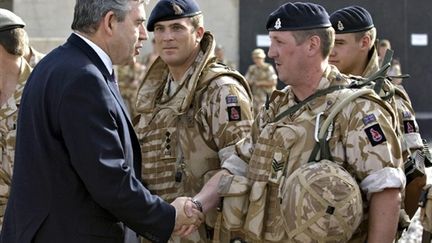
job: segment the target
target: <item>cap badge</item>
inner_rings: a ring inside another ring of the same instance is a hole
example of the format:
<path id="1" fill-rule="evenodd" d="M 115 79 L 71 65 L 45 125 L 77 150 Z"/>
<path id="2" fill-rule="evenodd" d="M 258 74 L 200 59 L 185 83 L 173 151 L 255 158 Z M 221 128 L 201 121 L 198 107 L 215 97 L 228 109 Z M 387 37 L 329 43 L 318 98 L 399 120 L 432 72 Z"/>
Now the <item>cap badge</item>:
<path id="1" fill-rule="evenodd" d="M 174 12 L 175 15 L 179 15 L 183 14 L 183 9 L 175 3 L 173 1 L 172 3 L 172 7 L 174 11 Z"/>
<path id="2" fill-rule="evenodd" d="M 278 18 L 275 23 L 274 28 L 278 30 L 279 29 L 281 28 L 281 22 L 280 18 Z"/>
<path id="3" fill-rule="evenodd" d="M 338 21 L 337 27 L 339 31 L 342 31 L 344 28 L 344 26 L 342 22 L 340 21 Z"/>

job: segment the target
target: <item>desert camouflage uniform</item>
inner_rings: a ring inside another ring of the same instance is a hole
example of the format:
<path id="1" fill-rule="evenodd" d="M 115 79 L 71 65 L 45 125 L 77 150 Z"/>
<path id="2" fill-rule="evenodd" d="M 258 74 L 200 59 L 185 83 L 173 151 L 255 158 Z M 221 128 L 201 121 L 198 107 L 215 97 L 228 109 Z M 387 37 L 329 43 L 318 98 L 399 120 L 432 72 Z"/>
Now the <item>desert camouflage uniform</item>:
<path id="1" fill-rule="evenodd" d="M 239 142 L 237 151 L 240 157 L 245 158 L 251 155 L 248 177 L 252 184 L 244 229 L 250 242 L 285 242 L 289 241 L 284 228 L 280 206 L 280 186 L 286 178 L 302 165 L 307 163 L 315 145 L 314 132 L 317 114 L 323 112 L 322 122 L 333 106 L 353 92 L 352 90 L 344 89 L 319 97 L 308 103 L 294 113 L 276 122 L 272 121 L 277 115 L 296 104 L 294 95 L 288 85 L 284 90 L 273 92 L 269 109 L 259 115 L 253 129 L 253 136 Z M 368 99 L 361 97 L 350 103 L 335 117 L 332 131 L 328 142 L 333 160 L 345 168 L 356 180 L 359 184 L 363 195 L 364 214 L 363 221 L 350 242 L 364 242 L 367 236 L 368 202 L 370 194 L 384 188 L 391 187 L 404 187 L 405 179 L 401 166 L 402 162 L 400 146 L 395 132 L 396 122 L 392 107 L 375 95 L 369 95 Z M 349 81 L 333 66 L 328 66 L 319 84 L 318 89 L 324 89 L 332 85 L 346 85 Z M 250 144 L 255 144 L 252 156 L 249 150 L 241 147 L 250 148 Z M 302 242 L 312 242 L 306 236 Z"/>
<path id="2" fill-rule="evenodd" d="M 16 128 L 18 112 L 18 108 L 20 103 L 23 89 L 26 81 L 32 70 L 28 63 L 22 57 L 22 61 L 19 79 L 17 83 L 15 92 L 0 109 L 0 226 L 3 221 L 3 217 L 8 198 L 11 181 L 13 165 L 15 149 Z"/>
<path id="3" fill-rule="evenodd" d="M 265 64 L 261 67 L 254 65 L 249 66 L 247 73 L 246 72 L 245 77 L 249 84 L 252 90 L 253 98 L 254 113 L 257 115 L 271 94 L 276 88 L 277 75 L 272 65 L 268 63 L 263 63 Z"/>
<path id="4" fill-rule="evenodd" d="M 145 66 L 139 63 L 134 63 L 132 66 L 130 65 L 117 66 L 117 77 L 120 93 L 125 103 L 130 115 L 132 119 L 137 115 L 135 108 L 136 99 L 139 83 L 143 78 L 145 74 L 146 70 Z"/>
<path id="5" fill-rule="evenodd" d="M 234 163 L 229 166 L 224 166 L 224 161 L 231 156 L 230 151 L 234 148 L 234 144 L 249 133 L 253 117 L 251 110 L 251 95 L 248 85 L 241 75 L 225 66 L 217 64 L 212 56 L 214 45 L 213 37 L 210 33 L 206 33 L 201 43 L 202 50 L 193 65 L 189 68 L 180 82 L 171 80 L 166 64 L 159 57 L 154 63 L 149 70 L 138 92 L 137 105 L 137 110 L 140 115 L 138 123 L 135 127 L 140 142 L 143 159 L 142 174 L 143 181 L 147 188 L 170 203 L 178 196 L 193 196 L 199 192 L 207 180 L 223 167 L 236 174 L 240 170 L 244 171 L 247 165 L 238 158 L 239 164 Z M 181 242 L 207 242 L 206 229 L 202 226 L 199 231 Z M 208 226 L 213 227 L 216 211 L 207 213 L 206 222 Z M 171 242 L 180 242 L 179 238 L 174 238 Z"/>
<path id="6" fill-rule="evenodd" d="M 31 49 L 31 57 L 28 63 L 33 69 L 39 61 L 46 55 L 42 53 L 41 53 L 34 49 L 35 48 L 30 47 Z"/>

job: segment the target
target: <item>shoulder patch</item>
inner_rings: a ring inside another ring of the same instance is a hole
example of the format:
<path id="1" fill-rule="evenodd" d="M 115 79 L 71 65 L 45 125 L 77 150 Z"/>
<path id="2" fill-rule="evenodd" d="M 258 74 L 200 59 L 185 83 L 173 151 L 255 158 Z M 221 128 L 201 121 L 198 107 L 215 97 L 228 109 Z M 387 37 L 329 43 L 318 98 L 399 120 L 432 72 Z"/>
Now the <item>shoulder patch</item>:
<path id="1" fill-rule="evenodd" d="M 370 114 L 366 115 L 364 118 L 363 116 L 363 121 L 364 125 L 367 125 L 371 123 L 376 122 L 376 118 L 374 114 Z"/>
<path id="2" fill-rule="evenodd" d="M 416 133 L 416 131 L 415 124 L 413 120 L 405 120 L 404 122 L 403 120 L 404 126 L 404 133 L 408 134 L 411 133 Z"/>
<path id="3" fill-rule="evenodd" d="M 229 106 L 231 107 L 227 107 L 227 109 L 229 121 L 240 121 L 241 119 L 241 107 L 239 106 Z"/>
<path id="4" fill-rule="evenodd" d="M 403 111 L 402 114 L 403 114 L 403 118 L 411 118 L 412 116 L 411 112 L 409 111 Z"/>
<path id="5" fill-rule="evenodd" d="M 375 124 L 375 125 L 369 127 L 365 129 L 365 132 L 368 138 L 372 145 L 373 146 L 379 145 L 380 144 L 386 141 L 386 138 L 379 124 Z"/>
<path id="6" fill-rule="evenodd" d="M 226 101 L 226 104 L 234 104 L 238 103 L 238 97 L 234 95 L 229 95 L 225 97 Z"/>

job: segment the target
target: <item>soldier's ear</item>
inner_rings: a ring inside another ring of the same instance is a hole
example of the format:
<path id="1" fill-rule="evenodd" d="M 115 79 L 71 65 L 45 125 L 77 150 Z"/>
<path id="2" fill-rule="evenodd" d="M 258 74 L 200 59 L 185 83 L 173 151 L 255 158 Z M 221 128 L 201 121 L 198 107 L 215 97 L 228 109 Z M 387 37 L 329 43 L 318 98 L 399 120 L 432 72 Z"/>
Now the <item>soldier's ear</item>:
<path id="1" fill-rule="evenodd" d="M 365 35 L 360 39 L 359 44 L 361 49 L 365 49 L 365 50 L 369 51 L 370 47 L 372 46 L 371 43 L 372 41 L 369 35 Z"/>
<path id="2" fill-rule="evenodd" d="M 308 56 L 314 56 L 321 53 L 321 39 L 316 35 L 314 35 L 310 37 L 307 43 L 308 43 L 307 46 Z"/>

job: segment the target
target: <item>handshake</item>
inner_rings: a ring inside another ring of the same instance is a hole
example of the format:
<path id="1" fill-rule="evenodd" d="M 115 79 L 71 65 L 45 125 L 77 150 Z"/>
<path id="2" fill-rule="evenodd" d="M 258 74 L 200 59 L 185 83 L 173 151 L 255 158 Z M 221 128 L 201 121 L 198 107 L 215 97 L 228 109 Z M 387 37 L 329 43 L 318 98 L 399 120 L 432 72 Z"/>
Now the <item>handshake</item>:
<path id="1" fill-rule="evenodd" d="M 187 237 L 197 229 L 204 220 L 204 215 L 201 210 L 202 210 L 201 205 L 198 205 L 192 201 L 192 198 L 188 197 L 178 197 L 170 204 L 175 207 L 176 211 L 175 225 L 173 235 L 181 237 Z"/>

